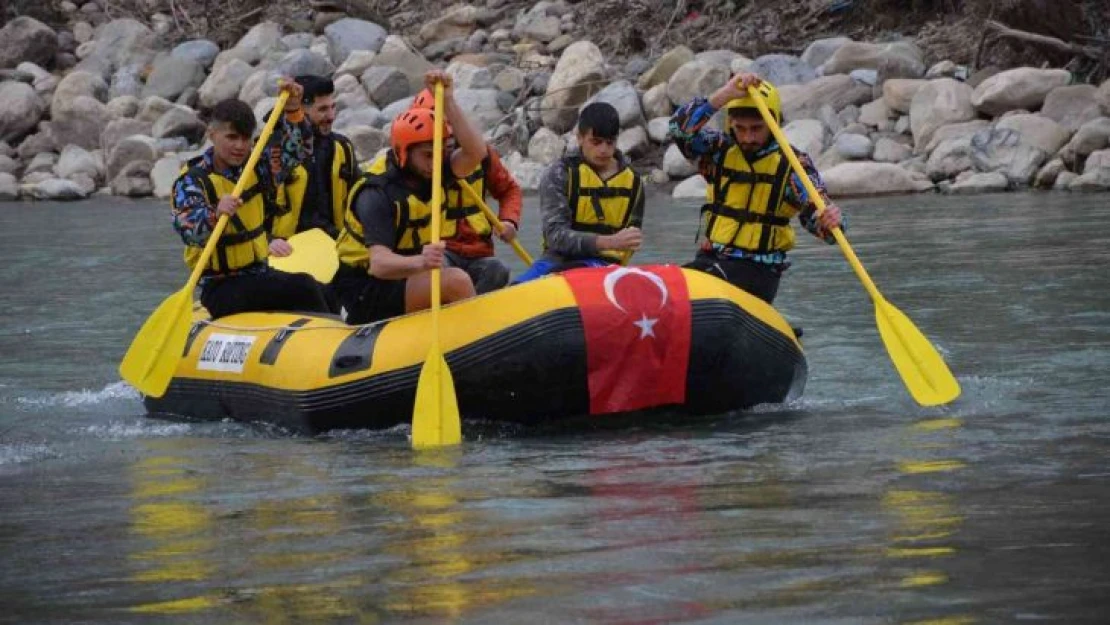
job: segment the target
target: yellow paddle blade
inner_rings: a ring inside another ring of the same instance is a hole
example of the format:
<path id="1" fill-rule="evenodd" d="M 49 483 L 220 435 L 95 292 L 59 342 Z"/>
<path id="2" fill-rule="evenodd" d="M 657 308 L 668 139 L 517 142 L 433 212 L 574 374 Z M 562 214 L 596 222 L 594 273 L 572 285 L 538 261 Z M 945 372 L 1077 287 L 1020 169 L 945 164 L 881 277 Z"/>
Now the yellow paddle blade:
<path id="1" fill-rule="evenodd" d="M 438 341 L 434 341 L 421 370 L 417 387 L 412 427 L 412 446 L 417 449 L 453 445 L 461 444 L 461 432 L 460 417 L 452 375 L 443 355 L 439 349 Z"/>
<path id="2" fill-rule="evenodd" d="M 325 284 L 329 284 L 340 266 L 334 240 L 322 229 L 314 228 L 291 236 L 287 241 L 294 248 L 290 255 L 283 257 L 269 256 L 269 263 L 273 268 L 290 273 L 309 273 L 319 282 Z"/>
<path id="3" fill-rule="evenodd" d="M 961 392 L 959 384 L 938 352 L 907 316 L 883 298 L 874 298 L 876 321 L 880 335 L 894 364 L 910 394 L 919 405 L 934 406 L 949 403 L 958 397 Z"/>
<path id="4" fill-rule="evenodd" d="M 176 370 L 179 359 L 185 345 L 192 320 L 192 289 L 181 290 L 166 298 L 147 320 L 133 340 L 119 367 L 120 376 L 146 396 L 161 397 L 165 392 Z"/>

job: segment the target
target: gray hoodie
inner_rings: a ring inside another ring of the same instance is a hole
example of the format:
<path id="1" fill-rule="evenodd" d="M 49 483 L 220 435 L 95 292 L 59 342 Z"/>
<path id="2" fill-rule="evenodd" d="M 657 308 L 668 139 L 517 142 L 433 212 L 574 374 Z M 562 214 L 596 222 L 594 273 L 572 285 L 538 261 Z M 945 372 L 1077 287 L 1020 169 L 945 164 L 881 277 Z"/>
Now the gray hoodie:
<path id="1" fill-rule="evenodd" d="M 595 258 L 599 255 L 596 243 L 598 235 L 594 233 L 577 231 L 572 229 L 574 210 L 569 204 L 567 193 L 567 167 L 564 159 L 582 156 L 578 150 L 574 150 L 561 159 L 551 164 L 545 173 L 539 185 L 543 234 L 546 242 L 545 259 L 555 262 L 567 260 Z M 644 208 L 644 196 L 641 184 L 639 194 L 633 201 L 630 225 L 641 227 Z M 618 151 L 616 155 L 621 170 L 630 165 L 630 160 L 622 153 Z"/>

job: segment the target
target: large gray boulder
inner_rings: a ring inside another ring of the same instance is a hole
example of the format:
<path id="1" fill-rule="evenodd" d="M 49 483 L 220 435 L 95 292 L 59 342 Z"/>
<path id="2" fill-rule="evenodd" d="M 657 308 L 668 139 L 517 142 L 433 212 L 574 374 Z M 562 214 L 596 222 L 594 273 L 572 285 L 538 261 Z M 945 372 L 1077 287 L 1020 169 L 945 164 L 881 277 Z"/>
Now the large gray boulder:
<path id="1" fill-rule="evenodd" d="M 640 96 L 630 81 L 624 80 L 619 80 L 611 83 L 583 104 L 582 108 L 594 102 L 604 102 L 613 106 L 617 111 L 622 129 L 634 126 L 646 124 L 640 101 Z"/>
<path id="2" fill-rule="evenodd" d="M 811 66 L 801 59 L 795 56 L 783 54 L 770 54 L 756 58 L 749 66 L 747 71 L 754 73 L 777 86 L 805 84 L 817 78 L 817 74 Z"/>
<path id="3" fill-rule="evenodd" d="M 157 96 L 171 100 L 175 99 L 190 87 L 199 87 L 205 81 L 205 74 L 203 66 L 196 61 L 188 58 L 166 55 L 156 60 L 145 84 L 142 88 L 140 97 Z"/>
<path id="4" fill-rule="evenodd" d="M 934 184 L 923 175 L 913 173 L 895 164 L 863 161 L 841 163 L 822 172 L 822 176 L 831 197 L 877 195 L 895 193 L 920 192 L 934 189 Z"/>
<path id="5" fill-rule="evenodd" d="M 920 78 L 926 73 L 923 51 L 908 39 L 883 44 L 859 42 L 848 42 L 837 49 L 834 53 L 821 67 L 821 75 L 845 74 L 861 69 L 877 70 L 882 80 L 893 78 Z"/>
<path id="6" fill-rule="evenodd" d="M 205 39 L 197 39 L 184 42 L 176 46 L 170 53 L 175 58 L 187 59 L 193 61 L 205 69 L 210 68 L 213 64 L 220 51 L 219 46 L 213 42 Z"/>
<path id="7" fill-rule="evenodd" d="M 309 49 L 294 49 L 285 54 L 274 66 L 274 70 L 283 75 L 293 77 L 303 75 L 310 75 L 327 76 L 332 74 L 334 66 L 327 58 Z"/>
<path id="8" fill-rule="evenodd" d="M 1068 84 L 1072 78 L 1069 71 L 1061 69 L 1042 69 L 1027 67 L 1021 67 L 997 73 L 986 79 L 974 90 L 971 100 L 972 105 L 981 113 L 993 116 L 999 116 L 1011 110 L 1036 110 L 1040 108 L 1051 91 Z"/>
<path id="9" fill-rule="evenodd" d="M 399 36 L 391 35 L 386 37 L 372 63 L 371 67 L 392 67 L 404 73 L 409 82 L 410 93 L 414 94 L 423 88 L 425 74 L 435 67 Z"/>
<path id="10" fill-rule="evenodd" d="M 838 50 L 846 44 L 851 43 L 853 40 L 847 37 L 833 37 L 814 40 L 806 49 L 801 56 L 801 60 L 815 70 L 823 65 Z"/>
<path id="11" fill-rule="evenodd" d="M 255 64 L 266 58 L 269 54 L 284 51 L 284 46 L 281 40 L 283 32 L 280 25 L 270 21 L 265 21 L 255 25 L 241 38 L 230 52 L 229 58 L 236 58 L 249 64 Z M 220 64 L 220 59 L 217 58 L 213 67 L 213 72 Z"/>
<path id="12" fill-rule="evenodd" d="M 243 85 L 250 76 L 254 73 L 254 69 L 247 63 L 238 59 L 232 59 L 212 72 L 201 86 L 198 92 L 200 106 L 210 107 L 225 99 L 238 96 Z"/>
<path id="13" fill-rule="evenodd" d="M 674 73 L 683 65 L 695 59 L 694 53 L 687 46 L 679 45 L 665 52 L 655 63 L 652 67 L 641 75 L 637 82 L 637 87 L 642 90 L 648 90 L 660 84 L 666 84 Z"/>
<path id="14" fill-rule="evenodd" d="M 542 101 L 542 116 L 543 124 L 557 133 L 565 132 L 574 126 L 579 106 L 602 89 L 601 81 L 606 77 L 604 56 L 596 45 L 588 41 L 578 41 L 565 48 L 548 83 L 547 92 Z"/>
<path id="15" fill-rule="evenodd" d="M 1023 141 L 1022 134 L 1015 129 L 995 126 L 976 133 L 971 139 L 972 161 L 975 169 L 980 172 L 1001 172 L 1015 185 L 1024 186 L 1029 184 L 1041 166 L 1047 161 L 1048 153 Z"/>
<path id="16" fill-rule="evenodd" d="M 359 50 L 366 50 L 374 52 L 381 50 L 388 36 L 388 32 L 376 23 L 348 17 L 339 20 L 327 26 L 324 31 L 327 39 L 329 56 L 332 63 L 337 66 L 343 64 L 352 51 Z"/>
<path id="17" fill-rule="evenodd" d="M 708 96 L 727 81 L 730 74 L 728 68 L 701 60 L 694 60 L 683 65 L 673 74 L 667 84 L 667 95 L 674 106 L 680 106 L 699 96 Z"/>
<path id="18" fill-rule="evenodd" d="M 90 53 L 78 65 L 78 69 L 85 69 L 99 74 L 104 77 L 110 76 L 115 70 L 128 65 L 146 65 L 154 58 L 156 49 L 161 45 L 154 32 L 142 23 L 130 18 L 123 18 L 110 21 L 97 28 Z"/>
<path id="19" fill-rule="evenodd" d="M 1084 124 L 1102 116 L 1100 103 L 1097 96 L 1098 92 L 1096 87 L 1092 85 L 1081 84 L 1058 87 L 1049 92 L 1045 99 L 1042 109 L 1041 114 L 1055 121 L 1067 130 L 1074 132 Z"/>
<path id="20" fill-rule="evenodd" d="M 972 101 L 972 92 L 970 86 L 952 79 L 944 78 L 931 81 L 918 89 L 913 98 L 910 108 L 910 120 L 912 133 L 915 140 L 915 150 L 919 151 L 928 144 L 933 133 L 941 127 L 950 124 L 973 120 L 977 117 Z"/>
<path id="21" fill-rule="evenodd" d="M 839 111 L 851 105 L 861 105 L 871 101 L 873 96 L 872 87 L 856 81 L 846 75 L 823 76 L 803 85 L 787 85 L 779 90 L 783 105 L 783 114 L 785 122 L 800 119 L 815 118 L 823 106 L 828 106 L 834 111 Z"/>
<path id="22" fill-rule="evenodd" d="M 5 81 L 0 84 L 0 140 L 16 143 L 35 128 L 46 109 L 46 104 L 39 96 L 31 86 L 21 82 Z"/>
<path id="23" fill-rule="evenodd" d="M 58 37 L 53 29 L 32 17 L 20 16 L 11 20 L 0 29 L 0 68 L 15 68 L 22 62 L 28 61 L 44 67 L 52 67 L 58 48 Z"/>

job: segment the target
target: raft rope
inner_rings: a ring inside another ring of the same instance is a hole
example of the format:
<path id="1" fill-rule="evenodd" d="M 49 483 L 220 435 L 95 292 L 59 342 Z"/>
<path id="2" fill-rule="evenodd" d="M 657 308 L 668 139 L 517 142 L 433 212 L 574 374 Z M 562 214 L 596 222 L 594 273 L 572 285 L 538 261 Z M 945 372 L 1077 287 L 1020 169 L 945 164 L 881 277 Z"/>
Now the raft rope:
<path id="1" fill-rule="evenodd" d="M 266 326 L 239 326 L 221 323 L 217 321 L 203 320 L 197 322 L 217 329 L 245 332 L 267 332 L 274 331 L 303 332 L 313 330 L 336 330 L 359 331 L 391 321 L 396 318 L 392 318 L 360 325 L 352 325 L 344 323 L 339 325 L 295 326 L 284 325 Z"/>

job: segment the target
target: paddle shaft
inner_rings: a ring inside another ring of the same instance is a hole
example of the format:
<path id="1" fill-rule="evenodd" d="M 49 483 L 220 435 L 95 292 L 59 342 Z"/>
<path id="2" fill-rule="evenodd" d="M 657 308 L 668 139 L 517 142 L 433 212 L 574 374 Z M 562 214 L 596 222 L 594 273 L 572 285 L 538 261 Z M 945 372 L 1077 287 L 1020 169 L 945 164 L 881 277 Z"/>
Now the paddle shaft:
<path id="1" fill-rule="evenodd" d="M 254 148 L 251 153 L 232 192 L 233 197 L 240 197 L 246 185 L 248 177 L 255 174 L 254 170 L 278 121 L 283 114 L 284 107 L 289 95 L 288 91 L 282 91 L 279 96 Z M 196 286 L 202 273 L 206 267 L 229 220 L 229 215 L 221 214 L 196 264 L 184 289 L 189 292 Z"/>
<path id="2" fill-rule="evenodd" d="M 459 178 L 458 182 L 460 186 L 477 204 L 480 209 L 486 217 L 500 233 L 504 231 L 504 225 L 467 180 Z M 533 259 L 523 247 L 518 238 L 514 238 L 510 243 L 518 256 L 524 263 L 530 266 L 534 263 Z"/>
<path id="3" fill-rule="evenodd" d="M 432 208 L 431 225 L 431 243 L 436 245 L 440 242 L 443 196 L 442 184 L 443 178 L 443 158 L 444 126 L 442 119 L 444 107 L 443 83 L 436 83 L 435 94 L 435 120 L 433 140 Z M 441 304 L 441 268 L 433 268 L 431 272 L 431 313 L 433 340 L 438 343 L 439 337 L 439 312 Z"/>
<path id="4" fill-rule="evenodd" d="M 827 208 L 822 196 L 815 187 L 809 176 L 798 160 L 787 138 L 782 131 L 774 116 L 768 109 L 764 100 L 754 86 L 749 86 L 748 91 L 780 147 L 781 152 L 785 155 L 791 166 L 806 189 L 809 199 L 814 203 L 818 216 Z M 868 292 L 873 299 L 883 299 L 881 294 L 855 254 L 839 227 L 832 229 L 833 235 L 840 248 Z"/>

